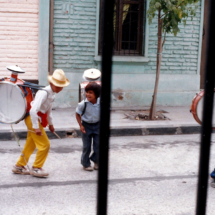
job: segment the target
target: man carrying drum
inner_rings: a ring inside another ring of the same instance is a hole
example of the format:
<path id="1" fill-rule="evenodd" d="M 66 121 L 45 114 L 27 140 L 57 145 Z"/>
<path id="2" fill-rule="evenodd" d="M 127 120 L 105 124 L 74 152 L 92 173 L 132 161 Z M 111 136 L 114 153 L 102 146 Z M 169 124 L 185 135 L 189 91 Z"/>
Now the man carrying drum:
<path id="1" fill-rule="evenodd" d="M 54 132 L 55 130 L 52 121 L 52 105 L 55 98 L 55 94 L 60 92 L 64 87 L 68 86 L 70 82 L 66 77 L 62 69 L 58 69 L 54 71 L 53 76 L 48 76 L 48 80 L 50 85 L 38 91 L 34 99 L 31 103 L 31 107 L 30 114 L 25 119 L 25 123 L 27 127 L 28 131 L 27 138 L 22 154 L 15 165 L 13 167 L 12 172 L 18 174 L 30 175 L 38 177 L 47 177 L 49 174 L 45 171 L 42 168 L 44 164 L 48 154 L 50 146 L 50 142 L 44 129 L 49 124 L 49 131 Z M 24 166 L 26 166 L 31 155 L 34 151 L 37 147 L 37 152 L 35 161 L 30 171 Z"/>

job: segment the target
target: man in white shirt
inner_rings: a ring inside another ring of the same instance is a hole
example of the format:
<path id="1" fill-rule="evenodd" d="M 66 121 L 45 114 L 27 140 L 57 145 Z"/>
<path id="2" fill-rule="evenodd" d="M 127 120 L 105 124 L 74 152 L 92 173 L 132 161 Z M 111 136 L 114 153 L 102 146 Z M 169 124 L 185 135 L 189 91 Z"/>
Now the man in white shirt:
<path id="1" fill-rule="evenodd" d="M 49 131 L 54 132 L 55 130 L 52 121 L 52 105 L 55 98 L 55 94 L 60 92 L 65 87 L 69 85 L 69 81 L 64 74 L 63 70 L 58 69 L 54 71 L 53 76 L 48 76 L 48 80 L 50 85 L 37 92 L 35 99 L 31 102 L 31 106 L 30 115 L 25 118 L 25 123 L 27 127 L 28 131 L 27 138 L 22 154 L 19 159 L 15 166 L 14 165 L 12 171 L 17 174 L 21 174 L 28 175 L 30 174 L 37 177 L 47 177 L 49 174 L 42 169 L 43 164 L 44 164 L 48 154 L 50 146 L 50 142 L 44 129 L 49 124 Z M 26 166 L 31 155 L 34 151 L 37 147 L 37 152 L 35 161 L 32 168 L 30 172 L 26 169 L 25 165 Z"/>

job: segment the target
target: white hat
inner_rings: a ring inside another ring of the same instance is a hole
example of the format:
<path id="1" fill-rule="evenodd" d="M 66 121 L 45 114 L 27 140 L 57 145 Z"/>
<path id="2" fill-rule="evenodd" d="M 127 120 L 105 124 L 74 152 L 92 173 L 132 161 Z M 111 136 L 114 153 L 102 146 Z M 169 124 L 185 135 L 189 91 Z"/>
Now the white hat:
<path id="1" fill-rule="evenodd" d="M 12 72 L 19 73 L 25 73 L 25 70 L 20 67 L 17 65 L 12 65 L 5 67 L 8 68 L 6 69 Z"/>
<path id="2" fill-rule="evenodd" d="M 85 70 L 83 76 L 84 79 L 89 80 L 95 80 L 101 77 L 101 73 L 98 69 L 92 68 L 91 69 Z"/>
<path id="3" fill-rule="evenodd" d="M 56 69 L 53 74 L 54 75 L 49 75 L 48 77 L 48 81 L 54 85 L 58 87 L 65 87 L 69 85 L 70 83 L 68 79 L 67 79 L 63 70 L 61 69 Z"/>

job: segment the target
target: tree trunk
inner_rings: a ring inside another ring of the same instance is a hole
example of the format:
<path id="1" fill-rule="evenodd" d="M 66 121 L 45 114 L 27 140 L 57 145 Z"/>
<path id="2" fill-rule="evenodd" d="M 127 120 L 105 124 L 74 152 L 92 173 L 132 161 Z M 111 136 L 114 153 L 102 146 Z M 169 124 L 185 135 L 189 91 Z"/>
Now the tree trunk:
<path id="1" fill-rule="evenodd" d="M 154 93 L 152 97 L 152 101 L 150 109 L 149 118 L 150 120 L 154 120 L 155 119 L 156 107 L 157 94 L 158 88 L 159 79 L 161 63 L 162 55 L 162 28 L 163 20 L 159 17 L 161 17 L 161 9 L 159 10 L 158 19 L 158 37 L 157 54 L 157 60 L 156 77 L 154 91 Z"/>

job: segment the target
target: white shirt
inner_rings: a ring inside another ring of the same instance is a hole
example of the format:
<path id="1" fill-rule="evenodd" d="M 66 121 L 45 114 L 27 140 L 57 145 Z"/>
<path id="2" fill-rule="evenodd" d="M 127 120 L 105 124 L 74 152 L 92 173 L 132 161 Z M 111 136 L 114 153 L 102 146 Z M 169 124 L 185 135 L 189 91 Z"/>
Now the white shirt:
<path id="1" fill-rule="evenodd" d="M 99 121 L 100 115 L 100 98 L 97 98 L 97 102 L 94 104 L 93 104 L 86 99 L 82 101 L 79 104 L 78 102 L 78 107 L 76 108 L 76 112 L 80 115 L 82 115 L 84 108 L 84 104 L 86 101 L 86 107 L 85 112 L 83 116 L 81 116 L 82 121 L 89 123 L 95 123 Z"/>
<path id="2" fill-rule="evenodd" d="M 37 115 L 38 112 L 47 113 L 47 118 L 49 126 L 50 125 L 54 124 L 52 122 L 52 104 L 55 98 L 55 94 L 52 90 L 50 85 L 42 89 L 45 89 L 43 90 L 39 90 L 36 94 L 35 98 L 31 103 L 31 107 L 30 114 L 32 122 L 33 127 L 34 129 L 38 129 L 39 128 L 38 117 L 41 122 L 41 118 Z"/>

